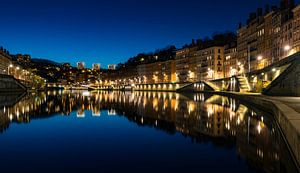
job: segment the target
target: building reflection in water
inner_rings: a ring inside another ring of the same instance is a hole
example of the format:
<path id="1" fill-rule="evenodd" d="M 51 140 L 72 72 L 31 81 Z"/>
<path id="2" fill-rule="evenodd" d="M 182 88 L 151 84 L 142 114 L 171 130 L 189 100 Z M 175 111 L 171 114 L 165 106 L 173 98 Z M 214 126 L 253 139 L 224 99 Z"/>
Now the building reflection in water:
<path id="1" fill-rule="evenodd" d="M 112 116 L 116 115 L 125 117 L 129 120 L 141 126 L 150 126 L 164 131 L 170 134 L 180 133 L 189 138 L 196 143 L 210 142 L 214 145 L 219 147 L 232 148 L 236 147 L 238 157 L 242 157 L 246 159 L 250 166 L 255 169 L 265 168 L 265 172 L 278 172 L 294 168 L 291 160 L 276 124 L 271 116 L 257 110 L 241 104 L 235 99 L 214 95 L 195 94 L 191 95 L 181 95 L 177 93 L 143 92 L 109 92 L 51 91 L 45 93 L 29 94 L 12 106 L 0 106 L 0 123 L 1 131 L 4 132 L 8 128 L 10 123 L 29 123 L 31 119 L 44 118 L 61 115 L 69 116 L 74 110 L 78 118 L 83 118 L 90 115 L 84 111 L 92 111 L 91 116 L 98 117 L 102 114 Z"/>

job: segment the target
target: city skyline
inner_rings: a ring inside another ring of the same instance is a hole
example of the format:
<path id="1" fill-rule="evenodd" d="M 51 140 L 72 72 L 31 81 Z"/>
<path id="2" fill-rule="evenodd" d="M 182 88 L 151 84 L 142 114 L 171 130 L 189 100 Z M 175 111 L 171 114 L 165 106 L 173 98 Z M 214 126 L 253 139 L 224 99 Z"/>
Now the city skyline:
<path id="1" fill-rule="evenodd" d="M 100 63 L 104 66 L 123 62 L 139 53 L 155 51 L 157 49 L 170 45 L 175 45 L 179 48 L 186 43 L 190 43 L 192 39 L 203 38 L 217 32 L 231 31 L 236 32 L 239 21 L 245 24 L 245 20 L 250 12 L 255 11 L 256 8 L 265 6 L 265 4 L 278 5 L 280 1 L 267 1 L 263 2 L 257 1 L 249 3 L 241 2 L 232 3 L 217 1 L 218 6 L 208 2 L 178 1 L 151 2 L 148 1 L 140 2 L 132 0 L 124 2 L 100 2 L 89 1 L 89 3 L 82 4 L 80 1 L 76 1 L 71 4 L 66 1 L 58 3 L 58 1 L 46 2 L 40 4 L 33 1 L 21 2 L 16 0 L 3 3 L 6 8 L 2 11 L 3 21 L 6 25 L 0 29 L 0 36 L 3 38 L 1 44 L 8 49 L 14 54 L 20 53 L 27 54 L 31 54 L 33 58 L 44 58 L 59 62 L 70 62 L 74 67 L 77 61 L 84 61 L 89 68 L 95 63 Z M 6 10 L 12 10 L 15 12 L 8 16 Z M 217 20 L 221 15 L 223 20 Z M 23 9 L 27 9 L 25 14 Z"/>
<path id="2" fill-rule="evenodd" d="M 3 172 L 121 172 L 200 172 L 267 172 L 300 172 L 300 38 L 300 0 L 203 1 L 197 0 L 100 0 L 25 0 L 9 0 L 1 3 L 0 52 L 0 147 L 0 160 L 3 166 Z"/>

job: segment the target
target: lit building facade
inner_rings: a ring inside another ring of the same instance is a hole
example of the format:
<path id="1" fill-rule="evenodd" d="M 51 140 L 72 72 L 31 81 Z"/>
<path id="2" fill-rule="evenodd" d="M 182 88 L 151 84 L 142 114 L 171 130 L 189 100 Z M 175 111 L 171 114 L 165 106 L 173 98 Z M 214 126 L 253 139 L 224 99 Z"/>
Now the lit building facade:
<path id="1" fill-rule="evenodd" d="M 293 25 L 293 43 L 292 50 L 295 52 L 299 52 L 300 50 L 300 5 L 296 6 L 293 10 L 293 18 L 294 16 Z"/>
<path id="2" fill-rule="evenodd" d="M 198 81 L 203 80 L 211 80 L 223 78 L 225 77 L 224 68 L 224 59 L 225 54 L 224 50 L 224 46 L 214 46 L 198 51 L 198 55 L 196 59 L 196 64 L 198 67 L 197 77 Z"/>
<path id="3" fill-rule="evenodd" d="M 193 47 L 191 48 L 184 48 L 176 52 L 176 75 L 178 80 L 177 81 L 182 83 L 189 82 L 195 82 L 197 81 L 197 77 L 196 75 L 198 71 L 198 66 L 200 65 L 198 62 L 199 58 L 197 58 L 198 54 L 197 50 L 199 49 L 197 47 Z"/>
<path id="4" fill-rule="evenodd" d="M 139 65 L 137 66 L 138 78 L 138 82 L 137 83 L 149 84 L 150 83 L 168 83 L 175 82 L 177 81 L 176 72 L 176 65 L 175 60 L 167 60 L 169 61 L 151 63 L 149 64 L 145 64 Z"/>
<path id="5" fill-rule="evenodd" d="M 249 17 L 247 21 L 247 25 L 242 27 L 240 24 L 238 31 L 237 32 L 237 41 L 238 63 L 240 67 L 240 69 L 239 73 L 243 73 L 251 71 L 255 68 L 254 64 L 256 63 L 256 60 L 258 56 L 262 57 L 262 55 L 259 55 L 258 50 L 258 37 L 262 37 L 264 34 L 264 32 L 262 20 L 263 18 L 261 9 L 257 9 L 257 13 L 250 13 Z"/>
<path id="6" fill-rule="evenodd" d="M 31 57 L 32 56 L 28 55 L 16 54 L 18 55 L 14 55 L 14 56 L 18 62 L 25 63 L 29 63 L 31 59 Z"/>
<path id="7" fill-rule="evenodd" d="M 85 63 L 83 62 L 77 62 L 77 68 L 80 70 L 84 70 L 85 68 Z"/>
<path id="8" fill-rule="evenodd" d="M 9 69 L 10 67 L 11 62 L 12 64 L 11 57 L 10 59 L 2 49 L 0 52 L 0 74 L 8 74 Z"/>
<path id="9" fill-rule="evenodd" d="M 249 17 L 245 26 L 240 25 L 237 34 L 237 56 L 239 66 L 241 66 L 239 73 L 243 73 L 258 70 L 264 68 L 286 57 L 292 53 L 291 51 L 294 46 L 294 38 L 293 36 L 296 31 L 294 26 L 292 10 L 294 6 L 294 2 L 290 0 L 281 1 L 280 9 L 275 6 L 272 6 L 271 9 L 267 5 L 265 11 L 259 7 L 256 13 L 250 13 Z M 293 12 L 297 14 L 297 9 L 294 9 Z"/>
<path id="10" fill-rule="evenodd" d="M 100 71 L 101 66 L 102 65 L 98 63 L 94 63 L 92 66 L 92 69 L 96 71 Z"/>
<path id="11" fill-rule="evenodd" d="M 272 64 L 274 60 L 275 55 L 273 53 L 273 48 L 277 49 L 277 45 L 273 46 L 276 36 L 274 36 L 275 26 L 277 25 L 276 22 L 274 23 L 273 22 L 277 20 L 273 20 L 274 18 L 275 13 L 276 15 L 275 9 L 270 12 L 267 9 L 266 14 L 264 17 L 264 37 L 260 37 L 264 39 L 262 41 L 260 38 L 260 44 L 261 42 L 260 50 L 259 48 L 260 53 L 264 53 L 263 54 L 262 56 L 266 58 L 267 64 Z M 274 26 L 273 25 L 274 24 L 275 24 Z"/>
<path id="12" fill-rule="evenodd" d="M 224 53 L 224 46 L 213 46 L 208 48 L 197 50 L 200 49 L 196 47 L 190 48 L 185 48 L 176 52 L 176 74 L 179 82 L 183 83 L 188 82 L 195 82 L 205 80 L 212 80 L 217 79 L 224 78 L 224 61 L 225 57 Z"/>
<path id="13" fill-rule="evenodd" d="M 116 70 L 116 65 L 114 64 L 109 64 L 108 67 L 109 70 Z"/>
<path id="14" fill-rule="evenodd" d="M 238 73 L 239 68 L 237 64 L 237 52 L 236 43 L 232 43 L 225 46 L 224 51 L 225 60 L 224 61 L 224 74 L 225 78 L 231 77 L 237 75 Z"/>
<path id="15" fill-rule="evenodd" d="M 281 30 L 281 38 L 279 47 L 280 55 L 279 60 L 283 59 L 288 56 L 290 55 L 291 45 L 293 45 L 293 20 L 289 20 L 282 25 Z"/>

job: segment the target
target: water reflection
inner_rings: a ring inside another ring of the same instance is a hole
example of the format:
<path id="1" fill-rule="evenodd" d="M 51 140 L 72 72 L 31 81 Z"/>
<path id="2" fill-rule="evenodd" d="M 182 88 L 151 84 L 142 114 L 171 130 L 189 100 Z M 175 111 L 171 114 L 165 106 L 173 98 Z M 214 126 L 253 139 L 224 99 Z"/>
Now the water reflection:
<path id="1" fill-rule="evenodd" d="M 84 118 L 88 116 L 98 117 L 103 115 L 125 117 L 130 121 L 142 126 L 152 127 L 161 130 L 170 134 L 180 133 L 186 137 L 191 139 L 192 143 L 211 143 L 215 146 L 229 149 L 236 148 L 237 153 L 237 157 L 245 159 L 252 170 L 262 170 L 266 172 L 296 172 L 292 161 L 276 125 L 271 116 L 253 108 L 240 104 L 237 100 L 225 97 L 214 95 L 195 94 L 191 95 L 182 95 L 175 93 L 137 92 L 132 93 L 122 92 L 88 92 L 76 91 L 72 92 L 68 91 L 49 91 L 46 93 L 40 93 L 30 94 L 24 97 L 12 106 L 3 104 L 0 107 L 0 131 L 4 133 L 11 123 L 29 123 L 31 119 L 46 118 L 53 116 L 68 116 L 75 111 L 77 118 Z M 92 111 L 91 115 L 85 111 Z"/>

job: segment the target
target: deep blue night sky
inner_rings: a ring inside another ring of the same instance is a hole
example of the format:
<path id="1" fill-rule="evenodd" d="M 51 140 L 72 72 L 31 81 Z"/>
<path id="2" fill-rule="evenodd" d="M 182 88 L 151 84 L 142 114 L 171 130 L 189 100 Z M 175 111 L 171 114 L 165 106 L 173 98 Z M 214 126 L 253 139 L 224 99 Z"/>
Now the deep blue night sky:
<path id="1" fill-rule="evenodd" d="M 60 62 L 70 62 L 74 65 L 77 60 L 85 61 L 89 68 L 93 62 L 98 62 L 105 66 L 110 63 L 124 62 L 127 58 L 135 55 L 141 52 L 147 52 L 173 44 L 179 47 L 186 43 L 190 42 L 192 38 L 196 38 L 208 36 L 217 31 L 225 31 L 230 30 L 235 31 L 239 22 L 245 22 L 249 12 L 255 11 L 257 7 L 264 7 L 266 3 L 275 4 L 279 4 L 279 0 L 213 0 L 209 1 L 191 0 L 45 0 L 41 1 L 33 0 L 1 0 L 1 7 L 0 44 L 9 49 L 11 53 L 25 53 L 30 54 L 34 57 L 45 58 Z"/>

